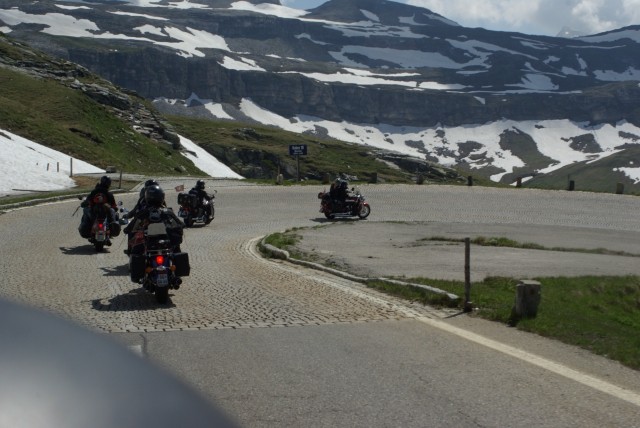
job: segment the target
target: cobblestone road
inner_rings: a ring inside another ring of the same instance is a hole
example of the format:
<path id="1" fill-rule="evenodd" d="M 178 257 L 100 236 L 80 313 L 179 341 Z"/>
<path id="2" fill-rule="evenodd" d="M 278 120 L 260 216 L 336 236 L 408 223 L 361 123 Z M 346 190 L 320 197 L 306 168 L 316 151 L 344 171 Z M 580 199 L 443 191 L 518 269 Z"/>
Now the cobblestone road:
<path id="1" fill-rule="evenodd" d="M 72 216 L 78 201 L 68 201 L 9 211 L 0 216 L 0 267 L 3 273 L 0 297 L 25 302 L 75 320 L 91 328 L 108 332 L 273 327 L 295 325 L 366 322 L 421 316 L 440 317 L 449 313 L 409 304 L 369 290 L 358 284 L 316 271 L 263 259 L 255 251 L 255 241 L 261 236 L 295 227 L 309 227 L 325 223 L 316 196 L 321 186 L 276 187 L 210 181 L 207 188 L 217 188 L 216 219 L 208 227 L 186 229 L 183 251 L 189 252 L 192 270 L 180 290 L 172 292 L 169 305 L 162 306 L 138 286 L 129 281 L 124 237 L 116 238 L 113 246 L 98 254 L 76 233 L 80 215 Z M 368 222 L 397 221 L 414 221 L 537 225 L 564 226 L 635 233 L 640 227 L 640 198 L 630 196 L 568 192 L 554 192 L 518 189 L 508 190 L 475 187 L 367 185 L 361 188 L 374 209 Z M 188 187 L 193 183 L 175 180 L 161 183 L 166 190 L 183 183 Z M 175 206 L 177 193 L 170 189 L 167 193 L 168 204 Z M 121 196 L 126 206 L 133 206 L 136 195 Z"/>

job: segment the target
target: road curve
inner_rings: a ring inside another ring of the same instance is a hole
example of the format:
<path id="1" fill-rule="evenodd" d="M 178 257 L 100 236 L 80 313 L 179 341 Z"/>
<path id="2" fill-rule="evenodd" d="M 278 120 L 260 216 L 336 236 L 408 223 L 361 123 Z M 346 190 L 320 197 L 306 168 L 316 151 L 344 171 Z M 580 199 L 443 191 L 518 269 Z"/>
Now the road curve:
<path id="1" fill-rule="evenodd" d="M 213 185 L 217 189 L 216 218 L 210 226 L 186 229 L 183 250 L 189 253 L 192 271 L 181 289 L 173 292 L 169 305 L 161 306 L 137 285 L 129 281 L 124 236 L 116 238 L 113 246 L 98 254 L 76 233 L 80 215 L 72 216 L 78 202 L 73 200 L 9 211 L 0 217 L 2 268 L 4 280 L 0 296 L 28 303 L 68 317 L 92 328 L 107 332 L 179 330 L 359 322 L 420 316 L 440 317 L 450 313 L 416 306 L 387 297 L 369 298 L 373 293 L 354 283 L 317 272 L 262 259 L 254 250 L 255 238 L 296 227 L 310 227 L 328 223 L 318 211 L 317 187 L 300 186 L 292 187 L 248 185 L 221 180 Z M 507 227 L 565 227 L 633 234 L 640 229 L 640 198 L 616 195 L 514 189 L 508 190 L 473 187 L 384 185 L 367 185 L 362 188 L 374 211 L 367 223 L 390 221 L 421 221 L 433 224 L 452 222 L 471 225 L 492 224 Z M 173 188 L 184 181 L 161 182 L 167 193 L 167 202 L 175 208 L 177 195 Z M 121 197 L 126 206 L 133 206 L 136 196 L 132 193 Z"/>

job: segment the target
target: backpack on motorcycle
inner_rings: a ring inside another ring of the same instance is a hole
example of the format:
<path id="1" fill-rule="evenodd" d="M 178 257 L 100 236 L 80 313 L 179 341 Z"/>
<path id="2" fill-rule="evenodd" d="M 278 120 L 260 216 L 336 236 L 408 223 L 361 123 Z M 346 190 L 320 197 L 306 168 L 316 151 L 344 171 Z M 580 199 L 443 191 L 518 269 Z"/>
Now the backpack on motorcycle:
<path id="1" fill-rule="evenodd" d="M 178 194 L 178 204 L 181 205 L 190 205 L 190 195 L 187 193 L 182 192 Z"/>
<path id="2" fill-rule="evenodd" d="M 93 197 L 91 201 L 91 205 L 101 205 L 108 202 L 108 199 L 105 194 L 101 193 L 96 193 Z"/>
<path id="3" fill-rule="evenodd" d="M 167 234 L 172 245 L 176 246 L 180 245 L 183 241 L 183 230 L 184 226 L 182 222 L 175 217 L 175 215 L 171 215 L 172 210 L 169 208 L 164 208 L 162 214 L 162 220 L 165 226 Z"/>
<path id="4" fill-rule="evenodd" d="M 189 194 L 191 208 L 197 208 L 199 204 L 198 195 L 193 194 Z"/>
<path id="5" fill-rule="evenodd" d="M 190 193 L 185 193 L 183 192 L 178 194 L 178 203 L 181 205 L 186 205 L 190 207 L 191 208 L 196 208 L 197 206 L 198 200 L 197 195 Z"/>

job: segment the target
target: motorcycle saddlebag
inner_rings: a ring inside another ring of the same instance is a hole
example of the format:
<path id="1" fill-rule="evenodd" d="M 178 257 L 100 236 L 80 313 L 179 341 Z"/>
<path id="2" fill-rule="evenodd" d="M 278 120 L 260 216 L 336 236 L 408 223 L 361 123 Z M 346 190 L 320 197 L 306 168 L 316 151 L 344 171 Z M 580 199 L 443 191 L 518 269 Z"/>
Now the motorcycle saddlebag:
<path id="1" fill-rule="evenodd" d="M 121 231 L 121 226 L 119 223 L 115 222 L 111 222 L 109 225 L 110 227 L 110 231 L 111 237 L 116 237 L 120 235 Z"/>
<path id="2" fill-rule="evenodd" d="M 145 259 L 145 254 L 132 254 L 131 257 L 130 276 L 132 282 L 137 283 L 144 277 L 146 264 Z"/>
<path id="3" fill-rule="evenodd" d="M 78 229 L 79 233 L 80 233 L 81 237 L 87 239 L 91 237 L 91 226 L 86 224 L 81 224 Z"/>
<path id="4" fill-rule="evenodd" d="M 167 226 L 166 229 L 167 234 L 172 245 L 176 246 L 180 245 L 183 241 L 183 230 L 181 226 Z"/>
<path id="5" fill-rule="evenodd" d="M 176 267 L 175 275 L 181 277 L 185 276 L 189 276 L 190 272 L 190 267 L 188 253 L 180 252 L 182 253 L 173 253 L 173 262 Z"/>

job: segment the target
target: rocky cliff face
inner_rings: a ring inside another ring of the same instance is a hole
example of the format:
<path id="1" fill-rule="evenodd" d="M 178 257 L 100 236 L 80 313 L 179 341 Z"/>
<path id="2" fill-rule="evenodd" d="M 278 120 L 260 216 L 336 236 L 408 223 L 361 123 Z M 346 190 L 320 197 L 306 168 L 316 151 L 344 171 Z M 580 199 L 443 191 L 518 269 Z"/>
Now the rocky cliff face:
<path id="1" fill-rule="evenodd" d="M 176 2 L 159 2 L 143 7 L 125 2 L 89 3 L 74 1 L 79 6 L 58 7 L 57 3 L 45 0 L 35 3 L 1 0 L 0 18 L 17 38 L 76 63 L 81 64 L 117 84 L 152 99 L 161 97 L 184 99 L 195 93 L 202 99 L 237 105 L 240 99 L 250 98 L 262 107 L 283 116 L 308 115 L 334 121 L 409 126 L 458 125 L 500 120 L 543 120 L 559 118 L 600 123 L 625 119 L 638 124 L 637 86 L 618 83 L 640 79 L 640 45 L 624 35 L 637 31 L 571 40 L 464 28 L 426 9 L 380 0 L 331 0 L 309 13 L 293 14 L 276 0 L 248 2 L 241 8 L 229 0 L 209 0 L 191 3 L 193 9 L 170 7 Z M 68 34 L 64 27 L 65 21 L 83 27 Z M 54 21 L 54 12 L 65 19 Z"/>
<path id="2" fill-rule="evenodd" d="M 57 80 L 60 84 L 82 92 L 87 96 L 109 109 L 118 117 L 129 123 L 133 130 L 158 142 L 166 143 L 176 149 L 180 146 L 179 137 L 156 111 L 147 108 L 141 97 L 134 93 L 115 86 L 110 82 L 99 77 L 84 67 L 69 61 L 56 59 L 39 53 L 26 46 L 0 35 L 0 67 L 5 67 L 39 78 Z"/>
<path id="3" fill-rule="evenodd" d="M 450 126 L 491 122 L 506 118 L 518 121 L 529 120 L 548 120 L 564 118 L 579 122 L 614 123 L 623 119 L 640 126 L 640 88 L 636 82 L 613 82 L 571 93 L 531 93 L 509 96 L 502 94 L 485 94 L 481 97 L 468 93 L 448 93 L 440 91 L 411 91 L 391 86 L 375 88 L 338 83 L 329 84 L 298 74 L 247 72 L 226 69 L 215 60 L 206 59 L 196 60 L 176 58 L 174 54 L 147 48 L 135 53 L 107 52 L 73 49 L 68 50 L 68 60 L 82 64 L 90 64 L 93 71 L 150 99 L 161 98 L 187 99 L 192 93 L 217 103 L 237 104 L 244 98 L 249 98 L 262 107 L 285 117 L 304 115 L 319 117 L 327 120 L 374 124 L 384 123 L 399 126 L 430 127 L 440 124 Z"/>

